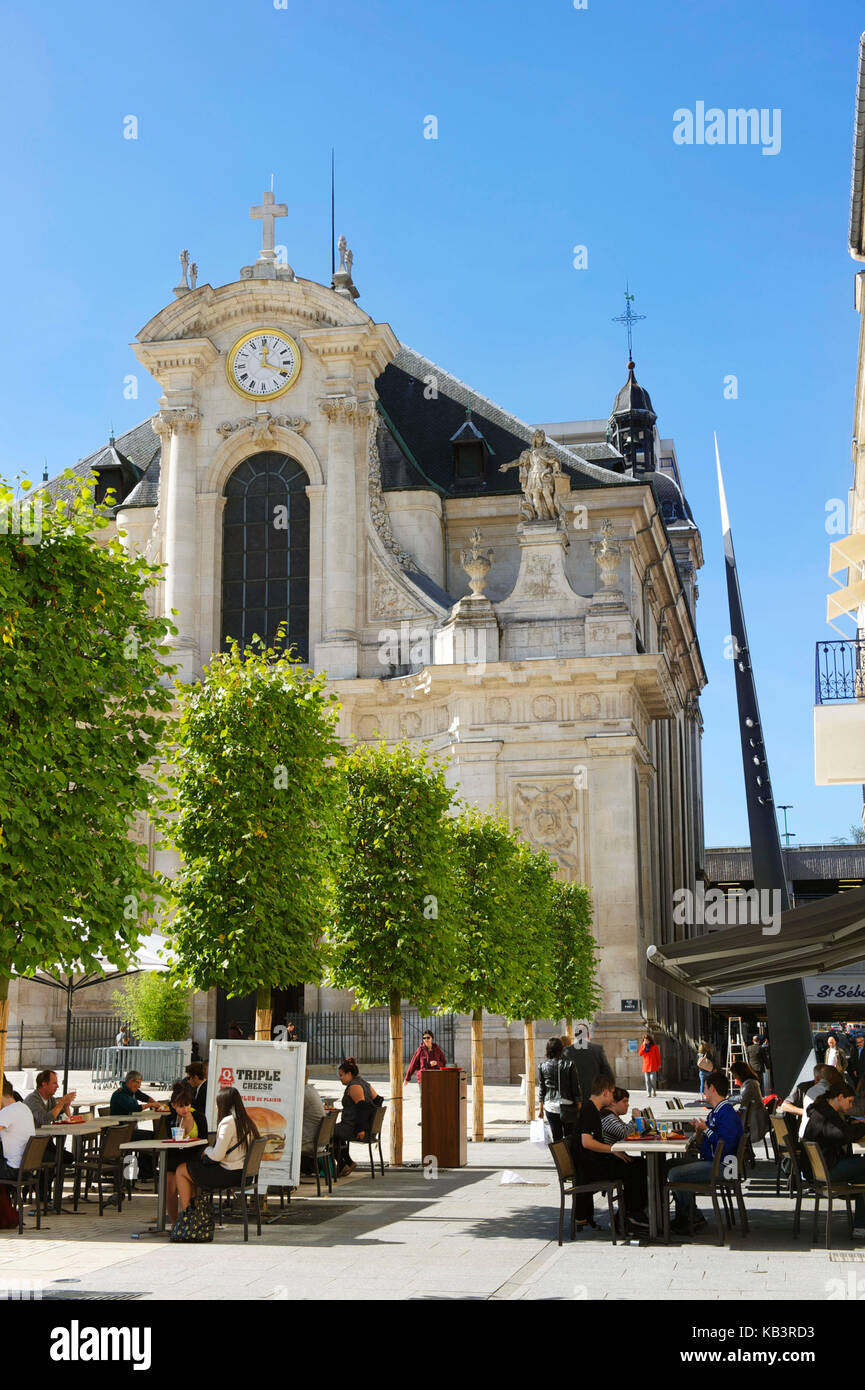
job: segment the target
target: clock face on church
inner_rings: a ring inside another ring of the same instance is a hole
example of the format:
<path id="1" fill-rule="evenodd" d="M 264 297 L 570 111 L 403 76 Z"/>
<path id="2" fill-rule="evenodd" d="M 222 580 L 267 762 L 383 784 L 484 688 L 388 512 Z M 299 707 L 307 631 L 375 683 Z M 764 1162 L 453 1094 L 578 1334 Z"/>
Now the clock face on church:
<path id="1" fill-rule="evenodd" d="M 291 337 L 279 329 L 261 328 L 244 335 L 233 344 L 227 355 L 226 368 L 229 382 L 240 394 L 250 399 L 267 400 L 280 395 L 294 385 L 300 373 L 302 363 L 299 345 Z"/>

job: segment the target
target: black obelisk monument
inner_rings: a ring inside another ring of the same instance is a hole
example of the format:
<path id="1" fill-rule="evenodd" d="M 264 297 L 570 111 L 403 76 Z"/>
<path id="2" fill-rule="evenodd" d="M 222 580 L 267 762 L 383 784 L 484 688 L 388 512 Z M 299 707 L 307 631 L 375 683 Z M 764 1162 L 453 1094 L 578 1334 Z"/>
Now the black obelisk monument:
<path id="1" fill-rule="evenodd" d="M 715 441 L 734 669 L 755 889 L 775 891 L 781 896 L 770 898 L 783 912 L 791 907 L 753 673 L 716 436 Z M 803 980 L 795 979 L 765 985 L 769 1040 L 774 1089 L 783 1099 L 804 1073 L 810 1077 L 814 1060 L 811 1030 Z M 780 939 L 782 929 L 779 918 L 772 923 L 755 923 L 754 932 L 765 934 L 767 940 Z"/>

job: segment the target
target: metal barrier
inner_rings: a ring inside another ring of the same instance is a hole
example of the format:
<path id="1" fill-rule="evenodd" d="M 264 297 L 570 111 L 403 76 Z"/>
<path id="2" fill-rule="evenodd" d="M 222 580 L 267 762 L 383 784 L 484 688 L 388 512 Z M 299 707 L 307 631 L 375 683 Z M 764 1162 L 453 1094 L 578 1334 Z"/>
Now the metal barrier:
<path id="1" fill-rule="evenodd" d="M 145 1083 L 167 1090 L 184 1072 L 184 1047 L 175 1043 L 151 1046 L 109 1047 L 93 1049 L 91 1065 L 91 1084 L 98 1088 L 115 1088 L 120 1085 L 129 1071 L 139 1071 Z"/>

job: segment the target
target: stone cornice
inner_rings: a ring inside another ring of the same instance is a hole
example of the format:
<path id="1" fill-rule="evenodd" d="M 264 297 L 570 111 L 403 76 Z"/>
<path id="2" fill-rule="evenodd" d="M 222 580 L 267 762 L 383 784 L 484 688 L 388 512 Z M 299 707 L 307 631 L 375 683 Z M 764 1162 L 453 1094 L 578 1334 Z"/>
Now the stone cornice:
<path id="1" fill-rule="evenodd" d="M 375 417 L 376 411 L 375 402 L 371 399 L 360 399 L 352 395 L 335 395 L 322 398 L 319 402 L 319 408 L 330 422 L 352 423 L 370 420 Z"/>
<path id="2" fill-rule="evenodd" d="M 159 381 L 174 371 L 191 372 L 196 376 L 202 374 L 219 355 L 219 351 L 209 338 L 203 337 L 179 341 L 162 341 L 145 344 L 135 342 L 131 345 L 139 361 Z"/>
<path id="3" fill-rule="evenodd" d="M 314 329 L 304 335 L 304 345 L 325 363 L 347 360 L 354 365 L 368 366 L 376 376 L 380 374 L 396 354 L 400 345 L 389 324 L 368 322 L 364 325 Z"/>
<path id="4" fill-rule="evenodd" d="M 335 328 L 348 324 L 362 328 L 372 322 L 368 315 L 351 301 L 335 294 L 331 289 L 309 280 L 239 280 L 217 288 L 205 285 L 164 307 L 143 327 L 137 338 L 139 344 L 161 341 L 187 339 L 192 336 L 215 333 L 223 327 L 243 321 L 282 319 L 294 323 L 306 323 Z"/>

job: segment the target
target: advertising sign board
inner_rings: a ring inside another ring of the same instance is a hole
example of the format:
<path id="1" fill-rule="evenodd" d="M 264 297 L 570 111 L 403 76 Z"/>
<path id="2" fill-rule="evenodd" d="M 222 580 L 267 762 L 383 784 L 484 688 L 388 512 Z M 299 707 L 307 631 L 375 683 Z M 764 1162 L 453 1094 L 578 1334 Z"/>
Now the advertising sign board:
<path id="1" fill-rule="evenodd" d="M 211 1039 L 209 1052 L 208 1128 L 216 1130 L 216 1100 L 219 1090 L 232 1086 L 237 1089 L 249 1114 L 266 1143 L 259 1178 L 260 1187 L 298 1187 L 300 1180 L 300 1156 L 306 1057 L 306 1043 Z"/>

